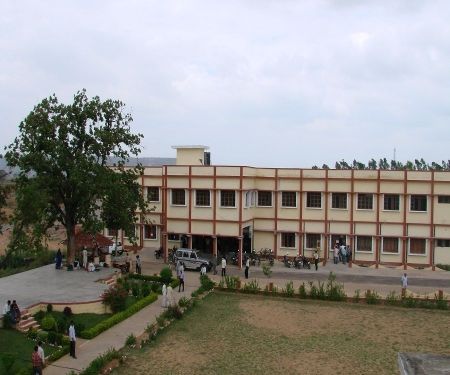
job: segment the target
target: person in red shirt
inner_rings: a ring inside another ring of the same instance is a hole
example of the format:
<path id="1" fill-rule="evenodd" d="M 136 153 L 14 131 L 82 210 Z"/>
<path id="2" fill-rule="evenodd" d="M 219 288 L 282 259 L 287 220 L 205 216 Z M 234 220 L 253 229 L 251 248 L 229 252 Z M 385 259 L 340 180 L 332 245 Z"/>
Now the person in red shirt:
<path id="1" fill-rule="evenodd" d="M 38 345 L 34 346 L 34 351 L 32 354 L 31 360 L 32 360 L 33 371 L 33 375 L 39 374 L 37 375 L 42 375 L 42 359 L 38 352 Z"/>

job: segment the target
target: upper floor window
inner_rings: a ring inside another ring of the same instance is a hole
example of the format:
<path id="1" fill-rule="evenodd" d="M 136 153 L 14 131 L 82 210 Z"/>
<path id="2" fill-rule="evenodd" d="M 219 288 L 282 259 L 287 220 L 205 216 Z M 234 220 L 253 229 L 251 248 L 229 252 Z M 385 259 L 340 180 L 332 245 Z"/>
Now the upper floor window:
<path id="1" fill-rule="evenodd" d="M 270 191 L 259 191 L 257 192 L 258 198 L 257 203 L 258 201 L 258 206 L 265 207 L 271 207 L 272 205 L 272 192 Z"/>
<path id="2" fill-rule="evenodd" d="M 321 199 L 322 195 L 321 192 L 307 192 L 306 203 L 306 207 L 311 208 L 321 208 Z"/>
<path id="3" fill-rule="evenodd" d="M 235 196 L 235 191 L 233 190 L 221 190 L 220 195 L 220 203 L 221 207 L 236 207 Z"/>
<path id="4" fill-rule="evenodd" d="M 245 193 L 245 207 L 247 208 L 254 207 L 256 202 L 256 191 L 248 191 L 246 192 Z"/>
<path id="5" fill-rule="evenodd" d="M 295 207 L 297 206 L 296 201 L 296 192 L 287 191 L 283 191 L 282 194 L 282 207 Z"/>
<path id="6" fill-rule="evenodd" d="M 345 193 L 332 193 L 332 208 L 342 209 L 346 209 L 347 207 L 347 194 Z"/>
<path id="7" fill-rule="evenodd" d="M 373 194 L 362 193 L 358 193 L 357 200 L 357 208 L 363 210 L 372 210 L 373 208 Z"/>
<path id="8" fill-rule="evenodd" d="M 183 189 L 172 189 L 171 194 L 172 201 L 172 205 L 186 205 L 185 196 L 185 190 Z"/>
<path id="9" fill-rule="evenodd" d="M 159 187 L 147 187 L 147 200 L 151 202 L 158 202 L 160 201 L 159 194 Z"/>
<path id="10" fill-rule="evenodd" d="M 449 204 L 450 202 L 450 195 L 439 195 L 438 198 L 438 203 L 442 203 Z"/>
<path id="11" fill-rule="evenodd" d="M 295 243 L 295 233 L 282 233 L 281 236 L 281 247 L 288 248 L 295 248 L 296 244 Z"/>
<path id="12" fill-rule="evenodd" d="M 384 197 L 384 210 L 388 210 L 397 211 L 399 210 L 400 200 L 399 195 L 397 194 L 385 194 Z"/>
<path id="13" fill-rule="evenodd" d="M 210 191 L 208 190 L 196 190 L 195 194 L 196 200 L 196 206 L 202 206 L 207 207 L 211 206 L 210 197 Z"/>
<path id="14" fill-rule="evenodd" d="M 437 245 L 435 246 L 440 247 L 450 247 L 450 239 L 437 239 Z"/>
<path id="15" fill-rule="evenodd" d="M 307 234 L 306 235 L 306 242 L 305 247 L 309 249 L 316 249 L 318 246 L 320 249 L 321 243 L 321 235 L 319 234 L 309 233 Z"/>
<path id="16" fill-rule="evenodd" d="M 413 211 L 418 211 L 423 212 L 427 211 L 427 196 L 425 195 L 411 195 L 410 200 L 410 210 Z"/>

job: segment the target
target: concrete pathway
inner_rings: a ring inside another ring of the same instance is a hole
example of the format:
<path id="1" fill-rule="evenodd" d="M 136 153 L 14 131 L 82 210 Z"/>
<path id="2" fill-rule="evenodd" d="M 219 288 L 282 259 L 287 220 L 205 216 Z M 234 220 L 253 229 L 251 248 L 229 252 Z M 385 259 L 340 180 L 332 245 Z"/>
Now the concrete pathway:
<path id="1" fill-rule="evenodd" d="M 124 347 L 126 339 L 131 333 L 137 337 L 144 333 L 146 327 L 150 324 L 156 322 L 156 317 L 160 315 L 164 310 L 161 306 L 161 295 L 158 300 L 140 311 L 129 318 L 90 340 L 81 340 L 77 341 L 76 355 L 78 359 L 74 359 L 68 355 L 63 357 L 46 368 L 44 372 L 45 375 L 61 375 L 66 374 L 72 370 L 78 372 L 85 368 L 96 358 L 111 348 L 119 350 Z M 174 290 L 174 295 L 177 302 L 182 297 L 190 297 L 191 293 L 199 287 L 199 278 L 197 273 L 191 273 L 186 273 L 185 292 L 178 293 L 178 290 Z M 146 274 L 152 274 L 157 267 L 150 269 L 143 268 Z M 162 267 L 159 265 L 158 270 Z"/>

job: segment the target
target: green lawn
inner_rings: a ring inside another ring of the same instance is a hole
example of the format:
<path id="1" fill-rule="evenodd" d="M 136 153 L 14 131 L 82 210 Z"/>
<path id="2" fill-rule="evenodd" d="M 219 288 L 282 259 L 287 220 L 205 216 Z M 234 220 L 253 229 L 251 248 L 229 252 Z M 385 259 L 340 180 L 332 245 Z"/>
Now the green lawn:
<path id="1" fill-rule="evenodd" d="M 131 351 L 125 365 L 115 370 L 113 374 L 257 374 L 377 374 L 397 374 L 397 352 L 402 351 L 427 352 L 447 354 L 450 350 L 450 313 L 445 311 L 399 308 L 395 307 L 362 305 L 347 303 L 276 298 L 250 295 L 241 295 L 215 292 L 209 295 L 181 320 L 177 321 L 150 345 L 139 351 Z"/>
<path id="2" fill-rule="evenodd" d="M 87 313 L 73 314 L 70 318 L 65 318 L 64 313 L 54 311 L 50 314 L 57 320 L 62 319 L 66 319 L 67 328 L 65 331 L 67 330 L 71 320 L 73 320 L 76 327 L 80 326 L 85 327 L 82 329 L 88 329 L 94 326 L 104 320 L 110 317 L 113 314 L 101 314 Z M 41 312 L 34 315 L 36 320 L 40 323 L 42 318 L 47 314 Z M 63 332 L 61 333 L 67 334 L 67 332 Z"/>
<path id="3" fill-rule="evenodd" d="M 15 330 L 7 329 L 0 329 L 0 358 L 6 354 L 12 355 L 15 361 L 13 369 L 8 372 L 0 362 L 0 374 L 8 373 L 11 374 L 17 373 L 20 367 L 29 367 L 31 364 L 31 356 L 35 343 L 34 341 L 27 339 L 25 335 Z M 56 350 L 52 347 L 44 344 L 44 350 L 46 357 Z"/>

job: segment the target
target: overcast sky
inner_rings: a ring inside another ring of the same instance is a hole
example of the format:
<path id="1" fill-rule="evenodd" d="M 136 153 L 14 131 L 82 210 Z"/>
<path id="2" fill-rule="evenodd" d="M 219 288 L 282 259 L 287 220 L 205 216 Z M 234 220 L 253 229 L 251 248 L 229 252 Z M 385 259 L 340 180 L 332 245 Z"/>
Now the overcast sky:
<path id="1" fill-rule="evenodd" d="M 287 0 L 149 1 L 4 1 L 0 2 L 0 145 L 2 149 L 14 139 L 20 122 L 39 101 L 53 93 L 62 101 L 69 103 L 77 90 L 86 88 L 88 95 L 123 100 L 134 117 L 132 131 L 144 133 L 142 156 L 175 157 L 170 145 L 201 144 L 210 146 L 213 163 L 256 166 L 309 167 L 342 159 L 368 161 L 371 157 L 392 159 L 394 147 L 400 161 L 422 157 L 431 162 L 450 159 L 450 1 L 334 0 L 291 1 Z"/>

